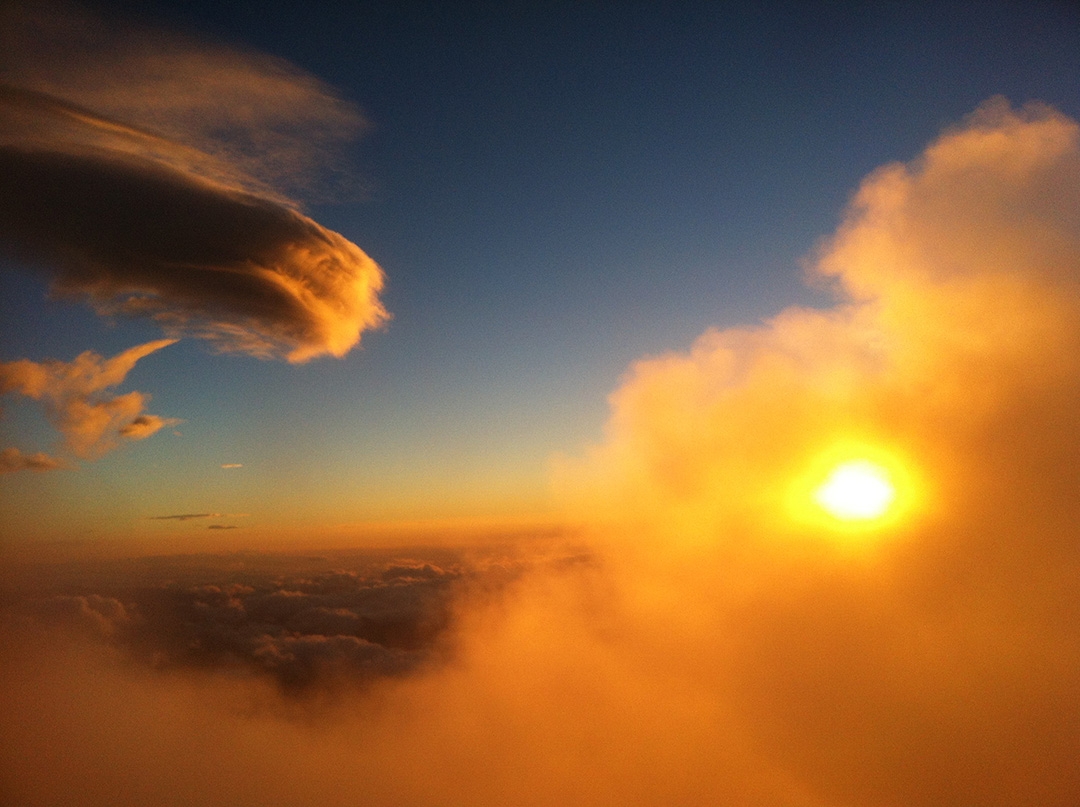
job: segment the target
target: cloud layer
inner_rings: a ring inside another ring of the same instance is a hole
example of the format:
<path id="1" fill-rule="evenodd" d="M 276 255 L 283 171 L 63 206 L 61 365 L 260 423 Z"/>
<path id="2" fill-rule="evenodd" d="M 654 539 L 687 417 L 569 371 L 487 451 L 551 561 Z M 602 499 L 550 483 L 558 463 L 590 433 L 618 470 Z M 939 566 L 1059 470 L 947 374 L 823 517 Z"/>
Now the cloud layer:
<path id="1" fill-rule="evenodd" d="M 90 646 L 20 622 L 9 630 L 0 671 L 0 786 L 24 803 L 321 804 L 619 805 L 722 804 L 748 807 L 1071 806 L 1080 787 L 1075 751 L 1080 744 L 1080 541 L 1080 426 L 1080 126 L 1050 109 L 992 102 L 909 164 L 886 166 L 863 182 L 837 233 L 820 247 L 810 273 L 837 290 L 837 306 L 826 310 L 788 309 L 760 326 L 708 332 L 687 353 L 642 360 L 614 394 L 607 440 L 579 460 L 564 460 L 560 479 L 586 529 L 592 554 L 531 563 L 508 584 L 491 563 L 484 583 L 448 596 L 449 627 L 416 647 L 446 648 L 402 675 L 369 660 L 375 635 L 359 628 L 374 602 L 404 614 L 420 591 L 441 590 L 451 564 L 426 556 L 347 579 L 283 568 L 272 586 L 236 579 L 246 559 L 238 556 L 171 590 L 158 620 L 143 598 L 127 598 L 99 582 L 31 598 L 99 639 Z M 839 459 L 865 455 L 895 466 L 905 505 L 898 517 L 856 528 L 832 523 L 805 502 L 814 477 Z M 101 649 L 140 632 L 169 663 L 160 669 Z M 404 599 L 362 601 L 360 591 L 379 578 Z M 294 668 L 304 685 L 281 697 Z M 337 694 L 296 699 L 296 691 Z M 519 549 L 542 556 L 539 542 Z"/>
<path id="2" fill-rule="evenodd" d="M 292 559 L 292 565 L 262 567 L 256 555 L 237 570 L 220 561 L 202 565 L 149 558 L 138 565 L 137 574 L 103 565 L 108 582 L 91 589 L 85 580 L 66 583 L 63 588 L 81 593 L 57 593 L 25 599 L 8 617 L 32 621 L 104 641 L 156 669 L 214 670 L 239 666 L 295 695 L 345 682 L 361 683 L 374 678 L 407 674 L 438 651 L 436 641 L 449 624 L 454 588 L 483 572 L 452 553 L 444 553 L 443 566 L 408 558 L 339 553 L 332 558 Z M 206 581 L 207 565 L 214 582 Z"/>
<path id="3" fill-rule="evenodd" d="M 358 343 L 363 331 L 381 325 L 388 317 L 377 297 L 384 281 L 380 268 L 353 243 L 302 215 L 285 194 L 316 182 L 334 145 L 357 133 L 363 122 L 355 110 L 315 79 L 280 61 L 166 33 L 112 23 L 68 7 L 6 5 L 0 18 L 5 59 L 0 75 L 0 249 L 8 256 L 51 275 L 56 293 L 86 300 L 102 315 L 150 317 L 172 336 L 191 335 L 210 341 L 219 349 L 303 362 L 322 355 L 342 356 Z"/>

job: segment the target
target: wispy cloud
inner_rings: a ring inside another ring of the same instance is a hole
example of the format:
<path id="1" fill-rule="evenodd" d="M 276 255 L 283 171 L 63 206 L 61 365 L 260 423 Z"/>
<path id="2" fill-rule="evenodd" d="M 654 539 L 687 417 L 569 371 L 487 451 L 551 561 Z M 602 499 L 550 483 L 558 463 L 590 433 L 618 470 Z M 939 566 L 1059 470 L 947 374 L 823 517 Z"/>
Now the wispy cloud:
<path id="1" fill-rule="evenodd" d="M 63 446 L 77 457 L 93 459 L 116 448 L 123 440 L 132 441 L 145 439 L 164 427 L 181 423 L 179 419 L 162 417 L 143 413 L 150 396 L 137 391 L 113 397 L 104 393 L 120 384 L 140 359 L 172 344 L 176 340 L 160 340 L 131 348 L 107 360 L 88 350 L 71 362 L 52 360 L 41 362 L 21 360 L 0 364 L 0 394 L 15 393 L 42 403 L 47 417 L 63 436 Z M 59 466 L 58 462 L 39 453 L 28 458 L 13 449 L 7 449 L 5 465 L 41 470 Z"/>
<path id="2" fill-rule="evenodd" d="M 184 521 L 209 518 L 220 518 L 225 514 L 217 513 L 191 513 L 189 514 L 180 514 L 156 516 L 147 517 L 151 520 L 173 520 Z"/>
<path id="3" fill-rule="evenodd" d="M 205 513 L 192 513 L 152 516 L 146 517 L 150 520 L 171 520 L 184 521 L 211 518 L 245 518 L 250 515 L 247 513 L 224 513 L 209 512 Z"/>
<path id="4" fill-rule="evenodd" d="M 377 297 L 384 281 L 380 268 L 354 244 L 301 214 L 286 192 L 301 189 L 326 166 L 332 147 L 354 135 L 364 123 L 356 110 L 316 79 L 279 60 L 157 31 L 122 25 L 67 7 L 7 5 L 0 11 L 0 44 L 5 54 L 0 79 L 0 250 L 51 275 L 55 293 L 86 300 L 102 315 L 151 318 L 171 336 L 192 335 L 209 341 L 219 349 L 303 362 L 322 355 L 342 356 L 359 342 L 362 331 L 381 325 L 388 317 Z"/>
<path id="5" fill-rule="evenodd" d="M 54 470 L 69 467 L 64 461 L 41 452 L 37 452 L 33 454 L 25 454 L 15 447 L 8 447 L 0 451 L 0 474 L 16 472 L 21 470 L 44 471 Z"/>
<path id="6" fill-rule="evenodd" d="M 223 469 L 234 469 L 241 468 L 244 466 L 240 463 L 227 463 L 220 466 Z"/>

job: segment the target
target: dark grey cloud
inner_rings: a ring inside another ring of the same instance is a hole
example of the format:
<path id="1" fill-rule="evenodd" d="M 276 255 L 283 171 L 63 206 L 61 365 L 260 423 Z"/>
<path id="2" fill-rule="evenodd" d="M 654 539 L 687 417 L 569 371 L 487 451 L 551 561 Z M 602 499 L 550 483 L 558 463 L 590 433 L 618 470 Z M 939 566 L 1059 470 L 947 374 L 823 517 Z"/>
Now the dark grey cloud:
<path id="1" fill-rule="evenodd" d="M 458 602 L 474 585 L 505 585 L 505 578 L 490 582 L 482 565 L 467 561 L 462 553 L 441 551 L 430 562 L 373 552 L 344 553 L 324 558 L 220 556 L 188 561 L 168 557 L 101 565 L 77 562 L 68 569 L 44 569 L 43 578 L 19 598 L 14 614 L 110 644 L 134 659 L 157 669 L 242 669 L 275 682 L 286 692 L 299 693 L 402 675 L 438 660 L 448 651 L 444 639 L 452 625 Z M 212 514 L 182 514 L 156 518 L 199 519 Z"/>

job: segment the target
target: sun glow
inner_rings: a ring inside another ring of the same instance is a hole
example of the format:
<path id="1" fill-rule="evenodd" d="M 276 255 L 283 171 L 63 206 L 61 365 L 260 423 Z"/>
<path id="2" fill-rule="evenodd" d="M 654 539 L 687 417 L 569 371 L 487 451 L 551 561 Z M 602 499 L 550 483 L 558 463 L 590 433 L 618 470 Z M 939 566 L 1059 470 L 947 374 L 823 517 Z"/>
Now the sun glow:
<path id="1" fill-rule="evenodd" d="M 801 472 L 792 478 L 786 494 L 787 517 L 797 523 L 830 533 L 857 533 L 875 532 L 904 523 L 926 510 L 928 505 L 925 478 L 907 454 L 877 442 L 858 440 L 840 440 L 806 461 Z"/>
<path id="2" fill-rule="evenodd" d="M 862 458 L 841 463 L 830 472 L 825 480 L 814 492 L 814 501 L 831 516 L 842 521 L 867 521 L 879 518 L 886 514 L 896 498 L 896 489 L 887 469 L 876 463 Z"/>

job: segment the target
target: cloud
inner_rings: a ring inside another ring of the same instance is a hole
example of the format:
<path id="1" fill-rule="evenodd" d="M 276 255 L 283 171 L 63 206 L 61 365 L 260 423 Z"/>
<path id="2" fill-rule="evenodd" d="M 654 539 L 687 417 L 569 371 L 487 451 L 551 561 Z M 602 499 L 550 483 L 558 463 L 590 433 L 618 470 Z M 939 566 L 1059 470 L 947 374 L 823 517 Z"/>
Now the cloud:
<path id="1" fill-rule="evenodd" d="M 1080 597 L 1077 593 L 1080 465 L 1080 129 L 1076 122 L 1042 105 L 1015 110 L 998 98 L 932 144 L 915 162 L 884 166 L 864 181 L 835 235 L 823 243 L 809 268 L 812 281 L 832 285 L 839 301 L 829 310 L 787 309 L 762 326 L 709 331 L 687 352 L 642 360 L 613 395 L 607 441 L 580 461 L 564 461 L 562 483 L 582 517 L 609 523 L 596 534 L 625 576 L 624 587 L 650 602 L 643 623 L 680 632 L 679 654 L 704 664 L 697 680 L 712 687 L 750 745 L 826 804 L 1068 804 L 1080 783 L 1070 758 L 1080 738 L 1078 712 L 1062 695 L 1080 686 Z M 895 519 L 861 528 L 836 524 L 814 509 L 806 481 L 843 458 L 880 459 L 894 470 L 905 504 Z"/>
<path id="2" fill-rule="evenodd" d="M 69 467 L 64 461 L 40 452 L 32 454 L 25 454 L 15 447 L 8 447 L 0 451 L 0 474 L 16 472 L 22 470 L 44 471 L 60 469 Z"/>
<path id="3" fill-rule="evenodd" d="M 6 58 L 0 81 L 0 251 L 51 275 L 55 294 L 86 300 L 101 315 L 150 318 L 172 336 L 191 335 L 210 341 L 217 349 L 301 363 L 322 355 L 343 356 L 360 341 L 361 333 L 387 321 L 378 296 L 383 284 L 382 270 L 353 243 L 302 215 L 282 190 L 305 188 L 330 163 L 329 154 L 363 126 L 358 112 L 318 81 L 281 61 L 158 31 L 122 25 L 68 7 L 7 5 L 0 19 Z"/>
<path id="4" fill-rule="evenodd" d="M 143 414 L 150 397 L 137 391 L 113 397 L 102 394 L 107 390 L 120 384 L 139 360 L 176 341 L 165 339 L 133 347 L 108 360 L 88 350 L 69 363 L 53 360 L 39 363 L 24 359 L 0 364 L 0 394 L 15 393 L 43 403 L 47 418 L 63 434 L 65 447 L 79 458 L 95 458 L 118 447 L 122 439 L 131 441 L 145 439 L 164 427 L 179 424 L 181 420 Z M 5 452 L 5 464 L 41 470 L 60 466 L 57 461 L 40 454 L 28 457 L 8 448 Z"/>
<path id="5" fill-rule="evenodd" d="M 185 521 L 212 518 L 241 518 L 249 516 L 245 513 L 195 513 L 152 516 L 146 517 L 150 520 L 170 520 Z M 233 528 L 231 527 L 222 527 L 214 525 L 210 528 Z"/>
<path id="6" fill-rule="evenodd" d="M 213 518 L 222 517 L 224 514 L 216 513 L 197 513 L 193 514 L 180 514 L 156 516 L 147 517 L 151 520 L 175 520 L 184 521 L 207 518 Z"/>
<path id="7" fill-rule="evenodd" d="M 58 595 L 22 603 L 18 611 L 20 615 L 31 616 L 46 623 L 77 632 L 85 632 L 96 638 L 111 639 L 130 625 L 130 617 L 123 603 L 114 598 L 97 594 L 83 595 Z"/>
<path id="8" fill-rule="evenodd" d="M 306 559 L 250 557 L 238 568 L 233 557 L 202 559 L 209 567 L 156 558 L 113 571 L 91 563 L 80 568 L 86 578 L 46 584 L 65 593 L 36 592 L 16 605 L 14 616 L 108 643 L 130 657 L 159 669 L 214 670 L 241 665 L 251 674 L 270 679 L 292 695 L 410 673 L 439 653 L 438 640 L 450 624 L 453 599 L 461 582 L 484 576 L 484 572 L 461 561 L 447 568 L 396 557 L 389 562 L 357 552 L 360 557 L 307 560 L 314 568 L 302 569 Z M 206 517 L 198 514 L 163 517 L 184 520 Z M 334 568 L 331 564 L 352 562 L 353 569 Z"/>
<path id="9" fill-rule="evenodd" d="M 176 419 L 164 419 L 155 415 L 140 415 L 119 430 L 121 436 L 134 440 L 146 438 L 165 426 L 178 424 L 180 421 Z"/>
<path id="10" fill-rule="evenodd" d="M 1080 692 L 1080 499 L 1080 126 L 1052 110 L 992 102 L 907 164 L 887 166 L 865 179 L 836 232 L 811 260 L 812 280 L 835 288 L 834 308 L 785 310 L 761 326 L 709 331 L 688 351 L 639 361 L 613 396 L 606 439 L 577 460 L 563 459 L 558 479 L 584 527 L 585 553 L 527 540 L 473 563 L 428 551 L 353 565 L 298 556 L 257 573 L 253 557 L 154 559 L 169 584 L 125 598 L 114 575 L 85 571 L 85 584 L 50 594 L 117 599 L 130 619 L 92 646 L 23 628 L 8 631 L 0 664 L 0 777 L 17 803 L 220 803 L 222 798 L 266 804 L 365 804 L 578 805 L 726 804 L 741 807 L 1072 805 L 1079 790 Z M 906 506 L 892 521 L 845 527 L 811 512 L 806 479 L 853 453 L 891 463 Z M 147 582 L 147 563 L 131 563 L 128 578 Z M 142 666 L 121 650 L 143 647 Z"/>
<path id="11" fill-rule="evenodd" d="M 220 466 L 223 469 L 232 469 L 241 468 L 244 466 L 240 463 L 227 463 Z"/>

